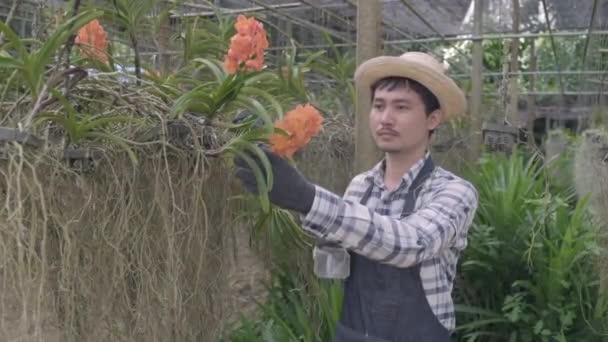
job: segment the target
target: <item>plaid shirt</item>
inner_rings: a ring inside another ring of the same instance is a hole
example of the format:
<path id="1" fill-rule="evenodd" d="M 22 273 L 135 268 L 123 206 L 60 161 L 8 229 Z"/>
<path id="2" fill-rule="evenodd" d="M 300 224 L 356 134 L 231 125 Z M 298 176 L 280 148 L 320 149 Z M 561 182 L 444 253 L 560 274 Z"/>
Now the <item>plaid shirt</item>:
<path id="1" fill-rule="evenodd" d="M 428 152 L 425 157 L 418 161 L 402 178 L 401 184 L 392 192 L 387 190 L 384 184 L 384 162 L 378 163 L 374 168 L 355 177 L 348 187 L 343 198 L 316 185 L 316 195 L 310 212 L 302 218 L 303 228 L 313 234 L 325 240 L 339 243 L 344 247 L 367 258 L 403 268 L 421 264 L 420 275 L 428 302 L 441 323 L 451 332 L 455 327 L 455 316 L 453 302 L 451 295 L 459 254 L 467 246 L 467 231 L 472 222 L 478 203 L 478 193 L 470 183 L 437 166 L 432 174 L 423 184 L 417 199 L 414 212 L 401 220 L 400 217 L 404 204 L 405 193 L 429 156 Z M 373 186 L 371 196 L 364 207 L 359 202 L 369 186 Z"/>

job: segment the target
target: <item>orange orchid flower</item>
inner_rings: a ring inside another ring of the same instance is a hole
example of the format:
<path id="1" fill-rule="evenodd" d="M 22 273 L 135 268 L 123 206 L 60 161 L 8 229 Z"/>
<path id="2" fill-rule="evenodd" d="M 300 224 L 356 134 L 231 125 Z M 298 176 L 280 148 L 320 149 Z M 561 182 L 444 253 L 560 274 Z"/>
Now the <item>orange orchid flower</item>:
<path id="1" fill-rule="evenodd" d="M 318 134 L 322 127 L 323 118 L 317 109 L 309 104 L 304 105 L 300 105 L 286 114 L 283 120 L 275 122 L 275 127 L 279 128 L 287 132 L 288 136 L 276 133 L 271 136 L 269 140 L 274 152 L 283 157 L 292 158 L 295 152 L 296 152 L 309 143 L 312 137 Z"/>
<path id="2" fill-rule="evenodd" d="M 266 33 L 262 24 L 254 18 L 248 18 L 240 14 L 234 26 L 237 32 L 230 40 L 230 46 L 224 61 L 224 68 L 229 74 L 233 74 L 239 71 L 259 71 L 263 69 L 264 63 L 264 51 L 269 45 Z"/>
<path id="3" fill-rule="evenodd" d="M 107 46 L 107 36 L 103 27 L 96 18 L 94 19 L 79 30 L 75 41 L 78 45 L 82 54 L 87 57 L 95 59 L 103 63 L 108 63 Z"/>

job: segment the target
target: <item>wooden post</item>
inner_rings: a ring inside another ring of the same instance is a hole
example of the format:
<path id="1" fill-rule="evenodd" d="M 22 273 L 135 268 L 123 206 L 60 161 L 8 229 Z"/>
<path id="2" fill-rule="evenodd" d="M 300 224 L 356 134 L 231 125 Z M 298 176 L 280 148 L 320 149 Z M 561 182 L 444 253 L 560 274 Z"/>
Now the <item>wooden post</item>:
<path id="1" fill-rule="evenodd" d="M 158 36 L 158 58 L 156 67 L 156 71 L 160 71 L 163 76 L 168 74 L 170 71 L 170 64 L 171 56 L 168 52 L 171 50 L 170 43 L 171 30 L 169 14 L 161 19 Z"/>
<path id="2" fill-rule="evenodd" d="M 471 154 L 471 161 L 476 161 L 481 154 L 483 142 L 481 132 L 483 120 L 482 105 L 483 81 L 483 76 L 482 72 L 483 66 L 483 50 L 482 41 L 483 28 L 482 24 L 483 16 L 483 8 L 484 0 L 475 0 L 474 5 L 474 28 L 472 66 L 471 75 L 472 87 L 470 97 L 471 130 L 473 139 L 470 152 Z"/>
<path id="3" fill-rule="evenodd" d="M 511 124 L 516 127 L 520 127 L 520 121 L 518 104 L 519 96 L 518 84 L 517 83 L 518 77 L 515 75 L 510 75 L 509 79 L 508 96 L 509 100 L 507 104 L 507 116 Z M 510 64 L 509 71 L 513 73 L 518 71 L 519 67 L 518 57 L 519 55 L 519 39 L 514 37 L 511 41 L 510 50 Z M 512 30 L 514 34 L 519 33 L 519 0 L 512 0 L 513 11 L 512 12 Z"/>
<path id="4" fill-rule="evenodd" d="M 535 44 L 536 40 L 533 38 L 530 39 L 530 72 L 532 72 L 530 75 L 530 93 L 527 98 L 527 102 L 528 112 L 526 129 L 527 131 L 527 137 L 528 143 L 530 147 L 535 147 L 534 132 L 534 123 L 536 116 L 536 101 L 534 93 L 536 89 L 535 88 L 535 81 L 536 81 L 534 72 L 536 71 L 537 60 Z"/>
<path id="5" fill-rule="evenodd" d="M 377 0 L 357 0 L 357 44 L 356 53 L 357 65 L 380 54 L 382 37 L 381 35 L 382 11 L 382 2 Z M 379 159 L 381 155 L 376 146 L 371 135 L 369 127 L 369 114 L 371 107 L 371 99 L 363 93 L 367 90 L 361 89 L 357 89 L 357 99 L 355 105 L 356 110 L 355 131 L 355 158 L 353 167 L 356 174 L 371 168 Z"/>

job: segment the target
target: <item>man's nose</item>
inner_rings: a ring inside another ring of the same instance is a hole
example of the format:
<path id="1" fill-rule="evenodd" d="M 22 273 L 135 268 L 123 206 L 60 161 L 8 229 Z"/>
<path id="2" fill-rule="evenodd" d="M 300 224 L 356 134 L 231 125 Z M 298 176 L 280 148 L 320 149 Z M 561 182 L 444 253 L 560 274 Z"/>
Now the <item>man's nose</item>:
<path id="1" fill-rule="evenodd" d="M 387 107 L 381 112 L 380 117 L 380 122 L 385 125 L 392 125 L 394 118 L 393 114 L 391 109 Z"/>

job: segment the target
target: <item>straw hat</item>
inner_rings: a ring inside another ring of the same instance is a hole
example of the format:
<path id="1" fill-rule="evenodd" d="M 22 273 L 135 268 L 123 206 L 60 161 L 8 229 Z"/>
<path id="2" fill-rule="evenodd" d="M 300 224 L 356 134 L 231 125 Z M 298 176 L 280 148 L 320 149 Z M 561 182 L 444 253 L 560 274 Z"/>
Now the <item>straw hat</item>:
<path id="1" fill-rule="evenodd" d="M 377 81 L 386 77 L 406 77 L 414 80 L 420 83 L 429 89 L 437 98 L 439 102 L 442 115 L 442 121 L 447 121 L 461 115 L 463 115 L 466 109 L 466 99 L 462 91 L 451 78 L 446 75 L 444 71 L 443 65 L 430 55 L 422 52 L 407 52 L 399 56 L 382 56 L 373 58 L 361 64 L 357 69 L 355 73 L 355 81 L 357 86 L 370 97 L 371 86 Z"/>

